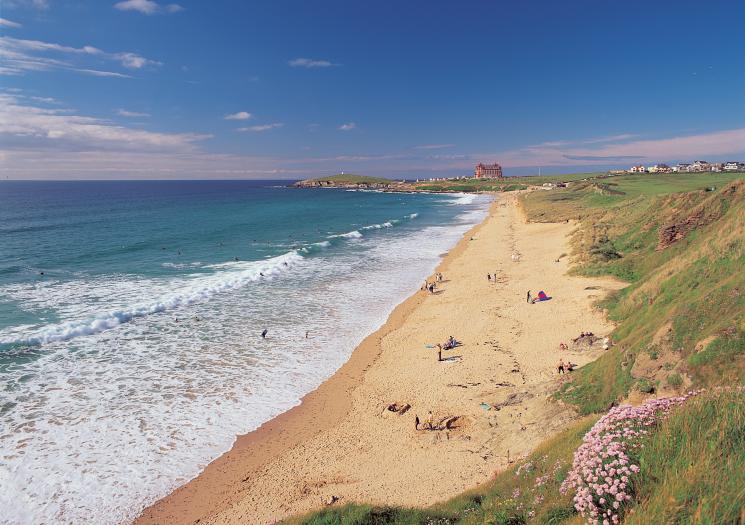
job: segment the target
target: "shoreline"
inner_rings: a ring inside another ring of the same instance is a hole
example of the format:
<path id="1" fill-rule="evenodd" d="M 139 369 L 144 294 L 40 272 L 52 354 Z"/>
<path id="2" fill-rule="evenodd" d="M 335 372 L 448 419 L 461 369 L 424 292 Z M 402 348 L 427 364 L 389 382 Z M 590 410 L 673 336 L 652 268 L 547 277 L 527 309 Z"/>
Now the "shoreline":
<path id="1" fill-rule="evenodd" d="M 380 327 L 366 337 L 352 352 L 349 359 L 331 376 L 325 380 L 316 388 L 302 397 L 299 404 L 267 421 L 254 430 L 245 434 L 238 435 L 231 449 L 208 464 L 196 477 L 177 488 L 168 495 L 145 508 L 132 524 L 137 525 L 165 523 L 195 523 L 205 516 L 201 507 L 205 498 L 220 505 L 228 503 L 223 492 L 215 483 L 221 484 L 232 481 L 225 479 L 229 463 L 237 461 L 248 470 L 255 470 L 276 457 L 279 453 L 337 423 L 346 415 L 351 405 L 351 399 L 347 396 L 339 396 L 338 391 L 351 392 L 364 376 L 365 370 L 376 361 L 381 351 L 380 339 L 397 328 L 423 300 L 426 296 L 417 291 L 394 308 Z M 464 243 L 479 230 L 489 217 L 498 200 L 498 195 L 490 204 L 485 218 L 465 232 L 454 246 L 443 257 L 434 271 L 445 273 L 451 260 L 465 249 Z M 200 499 L 200 508 L 194 508 L 193 499 Z"/>
<path id="2" fill-rule="evenodd" d="M 538 376 L 521 367 L 523 356 L 504 348 L 502 332 L 497 341 L 483 341 L 491 327 L 484 325 L 470 331 L 467 325 L 485 304 L 476 305 L 475 311 L 463 311 L 457 338 L 464 334 L 464 352 L 490 352 L 474 357 L 473 364 L 465 365 L 466 356 L 447 365 L 446 375 L 469 377 L 471 384 L 459 377 L 457 384 L 423 385 L 411 387 L 412 382 L 421 381 L 420 371 L 398 367 L 402 346 L 412 347 L 412 336 L 401 333 L 413 329 L 416 335 L 431 327 L 415 317 L 443 320 L 433 309 L 442 310 L 440 296 L 417 292 L 395 307 L 382 326 L 363 340 L 344 365 L 314 391 L 305 395 L 299 404 L 247 434 L 239 436 L 230 450 L 209 464 L 198 476 L 144 510 L 134 523 L 138 525 L 161 523 L 267 523 L 321 506 L 326 498 L 389 504 L 428 504 L 478 484 L 507 462 L 506 456 L 526 453 L 547 435 L 569 423 L 573 416 L 570 410 L 548 401 L 543 396 L 556 382 L 547 378 L 544 363 Z M 483 221 L 469 229 L 441 261 L 436 270 L 446 275 L 443 295 L 485 286 L 485 275 L 450 278 L 451 270 L 457 273 L 464 262 L 474 264 L 480 258 L 507 259 L 509 249 L 519 251 L 513 231 L 524 219 L 513 195 L 496 197 Z M 446 471 L 448 466 L 462 475 L 466 459 L 465 474 L 444 484 L 436 472 L 423 481 L 414 464 L 394 461 L 385 467 L 378 489 L 367 482 L 378 479 L 378 475 L 362 476 L 360 469 L 379 463 L 376 458 L 407 447 L 424 462 L 430 461 L 427 453 L 442 447 L 452 449 L 454 466 L 442 459 L 439 466 Z M 466 404 L 452 391 L 484 383 L 471 389 L 479 392 L 479 397 L 495 396 L 500 385 L 510 385 L 521 400 L 499 412 L 484 412 L 474 400 Z M 494 448 L 495 433 L 525 432 L 532 423 L 521 417 L 529 411 L 542 422 L 529 436 L 519 436 L 519 443 L 508 443 L 506 455 L 488 449 L 483 460 L 467 455 L 477 443 Z M 454 427 L 443 432 L 413 432 L 414 412 L 424 421 L 427 408 L 457 418 Z M 382 402 L 411 402 L 412 408 L 406 416 L 378 414 Z M 512 369 L 496 387 L 486 385 L 485 377 L 505 372 L 497 368 L 505 364 Z M 417 366 L 432 374 L 432 349 L 422 358 L 416 354 Z M 570 225 L 543 225 L 537 229 L 563 231 L 559 244 L 564 245 Z M 498 237 L 493 250 L 480 250 L 481 234 Z M 595 333 L 609 332 L 610 324 L 597 318 L 592 320 Z M 401 388 L 404 399 L 379 397 Z M 459 309 L 474 294 L 470 292 L 455 300 Z M 504 299 L 486 292 L 486 302 L 501 303 Z M 597 285 L 602 279 L 570 278 Z M 514 384 L 516 367 L 523 385 Z M 396 435 L 390 436 L 386 425 L 393 425 Z M 508 284 L 512 275 L 500 269 Z M 372 451 L 360 445 L 368 439 Z M 514 427 L 494 432 L 494 427 Z M 438 407 L 453 404 L 443 412 Z M 323 477 L 316 483 L 308 477 Z M 509 268 L 525 268 L 522 263 Z M 586 296 L 582 308 L 588 309 Z"/>

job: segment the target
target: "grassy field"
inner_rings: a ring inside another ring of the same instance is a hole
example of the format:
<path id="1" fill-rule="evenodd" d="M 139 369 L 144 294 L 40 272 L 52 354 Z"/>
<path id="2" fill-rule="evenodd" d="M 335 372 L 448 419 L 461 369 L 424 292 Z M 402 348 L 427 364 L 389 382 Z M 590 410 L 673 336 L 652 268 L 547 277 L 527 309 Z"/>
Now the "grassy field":
<path id="1" fill-rule="evenodd" d="M 578 227 L 572 237 L 574 272 L 619 277 L 630 284 L 600 304 L 618 324 L 612 335 L 615 346 L 595 361 L 578 370 L 555 397 L 575 406 L 582 419 L 573 427 L 544 443 L 535 453 L 485 484 L 449 501 L 426 509 L 390 508 L 355 505 L 333 508 L 289 521 L 302 525 L 411 524 L 515 525 L 528 523 L 577 525 L 585 521 L 575 510 L 570 497 L 558 491 L 570 467 L 572 455 L 598 417 L 630 396 L 637 400 L 675 395 L 701 387 L 705 392 L 690 399 L 646 435 L 632 458 L 641 468 L 631 481 L 632 500 L 623 514 L 623 525 L 671 524 L 745 524 L 745 270 L 745 174 L 626 175 L 578 181 L 568 187 L 525 194 L 520 198 L 528 216 L 535 221 L 577 220 Z"/>
<path id="2" fill-rule="evenodd" d="M 478 192 L 509 191 L 524 189 L 532 185 L 541 185 L 545 183 L 552 183 L 576 181 L 594 178 L 605 174 L 598 172 L 591 173 L 579 173 L 563 175 L 547 176 L 513 177 L 507 177 L 503 179 L 470 179 L 439 181 L 423 181 L 413 185 L 418 189 L 428 191 L 445 191 Z"/>

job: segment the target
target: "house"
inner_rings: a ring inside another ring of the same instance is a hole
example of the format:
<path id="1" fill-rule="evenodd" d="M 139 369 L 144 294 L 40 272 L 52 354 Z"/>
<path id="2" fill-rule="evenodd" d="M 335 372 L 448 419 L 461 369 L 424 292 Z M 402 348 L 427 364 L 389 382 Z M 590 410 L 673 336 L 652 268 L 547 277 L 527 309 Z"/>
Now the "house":
<path id="1" fill-rule="evenodd" d="M 647 170 L 650 173 L 668 173 L 672 171 L 670 167 L 668 165 L 664 164 L 659 164 L 648 167 Z"/>
<path id="2" fill-rule="evenodd" d="M 632 166 L 629 171 L 632 173 L 645 173 L 647 170 L 644 166 L 640 165 L 638 166 Z"/>
<path id="3" fill-rule="evenodd" d="M 675 171 L 682 172 L 688 172 L 690 169 L 690 164 L 686 163 L 680 163 L 675 167 Z"/>
<path id="4" fill-rule="evenodd" d="M 743 163 L 735 161 L 729 161 L 723 164 L 723 171 L 736 171 L 745 170 L 745 163 Z"/>
<path id="5" fill-rule="evenodd" d="M 655 171 L 658 173 L 671 173 L 673 169 L 669 166 L 665 164 L 659 164 L 655 166 Z"/>
<path id="6" fill-rule="evenodd" d="M 699 160 L 695 160 L 689 167 L 688 171 L 695 172 L 702 172 L 710 170 L 710 165 L 707 161 Z"/>
<path id="7" fill-rule="evenodd" d="M 714 172 L 722 172 L 723 170 L 723 163 L 712 163 L 711 162 L 709 171 Z"/>
<path id="8" fill-rule="evenodd" d="M 496 163 L 492 164 L 487 164 L 479 163 L 475 168 L 474 174 L 474 178 L 503 178 L 502 169 L 500 165 Z"/>

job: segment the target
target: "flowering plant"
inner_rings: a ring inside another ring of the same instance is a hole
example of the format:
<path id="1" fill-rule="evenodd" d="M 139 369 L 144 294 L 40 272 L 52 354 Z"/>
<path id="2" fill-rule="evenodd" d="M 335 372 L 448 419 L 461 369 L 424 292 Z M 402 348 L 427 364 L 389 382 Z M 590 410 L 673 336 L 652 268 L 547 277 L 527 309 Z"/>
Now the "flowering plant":
<path id="1" fill-rule="evenodd" d="M 592 525 L 614 525 L 619 523 L 626 503 L 632 499 L 633 490 L 632 477 L 641 470 L 634 460 L 634 452 L 643 446 L 643 439 L 669 412 L 672 408 L 681 405 L 698 391 L 683 396 L 650 400 L 639 406 L 625 405 L 613 408 L 597 422 L 583 438 L 583 443 L 575 452 L 572 466 L 560 489 L 563 495 L 572 490 L 576 493 L 573 499 L 576 510 Z"/>

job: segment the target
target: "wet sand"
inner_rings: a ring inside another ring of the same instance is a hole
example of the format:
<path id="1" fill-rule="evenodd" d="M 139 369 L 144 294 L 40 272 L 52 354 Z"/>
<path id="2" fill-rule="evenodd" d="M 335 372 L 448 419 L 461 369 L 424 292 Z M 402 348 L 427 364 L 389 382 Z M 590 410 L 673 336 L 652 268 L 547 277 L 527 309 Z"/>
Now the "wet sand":
<path id="1" fill-rule="evenodd" d="M 209 465 L 202 474 L 144 511 L 135 524 L 265 524 L 317 508 L 334 497 L 341 503 L 354 501 L 398 505 L 426 505 L 441 501 L 485 481 L 515 458 L 528 453 L 543 440 L 565 427 L 576 417 L 571 409 L 549 398 L 562 379 L 555 368 L 560 358 L 582 365 L 596 358 L 603 350 L 560 351 L 559 343 L 568 343 L 583 330 L 606 335 L 613 327 L 591 303 L 622 284 L 606 279 L 568 276 L 569 257 L 556 258 L 570 251 L 567 239 L 573 224 L 526 224 L 514 195 L 505 195 L 495 201 L 487 218 L 472 230 L 445 257 L 438 269 L 446 278 L 434 295 L 421 291 L 397 307 L 382 328 L 365 339 L 342 368 L 294 408 L 238 439 L 232 449 Z M 428 348 L 452 335 L 463 345 L 443 353 L 444 361 L 438 362 L 436 348 Z M 425 422 L 429 411 L 442 430 L 415 430 L 415 416 Z M 545 290 L 551 300 L 528 305 L 525 292 Z M 386 409 L 392 402 L 411 407 L 401 415 Z M 496 281 L 487 281 L 487 273 L 496 274 Z M 513 261 L 512 253 L 520 253 L 520 262 Z"/>

